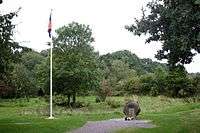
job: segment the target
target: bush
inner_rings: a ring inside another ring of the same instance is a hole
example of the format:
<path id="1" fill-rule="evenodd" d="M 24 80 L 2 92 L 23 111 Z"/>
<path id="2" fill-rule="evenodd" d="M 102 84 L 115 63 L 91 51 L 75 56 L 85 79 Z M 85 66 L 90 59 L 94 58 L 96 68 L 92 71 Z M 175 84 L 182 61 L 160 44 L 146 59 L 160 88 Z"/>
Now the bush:
<path id="1" fill-rule="evenodd" d="M 152 96 L 158 96 L 159 95 L 159 91 L 157 87 L 151 87 L 150 94 Z"/>
<path id="2" fill-rule="evenodd" d="M 66 106 L 67 104 L 67 99 L 64 95 L 60 94 L 58 95 L 54 95 L 53 98 L 53 102 L 55 105 L 62 106 Z"/>
<path id="3" fill-rule="evenodd" d="M 0 80 L 0 98 L 14 98 L 16 93 L 16 88 L 9 86 L 7 84 Z"/>
<path id="4" fill-rule="evenodd" d="M 96 103 L 98 103 L 102 102 L 101 98 L 98 96 L 97 96 L 95 100 Z"/>
<path id="5" fill-rule="evenodd" d="M 116 101 L 117 100 L 111 99 L 110 98 L 106 100 L 107 105 L 108 105 L 112 108 L 116 108 L 120 107 L 120 102 Z"/>
<path id="6" fill-rule="evenodd" d="M 78 108 L 87 107 L 91 104 L 79 101 L 75 102 L 77 103 L 73 103 L 73 102 L 69 104 L 74 108 Z"/>
<path id="7" fill-rule="evenodd" d="M 196 96 L 192 97 L 188 97 L 183 99 L 184 102 L 191 103 L 199 103 L 200 101 L 200 96 Z"/>
<path id="8" fill-rule="evenodd" d="M 151 90 L 151 88 L 155 86 L 154 74 L 150 73 L 149 74 L 143 75 L 140 77 L 141 82 L 141 86 L 140 93 L 145 95 L 149 95 Z"/>
<path id="9" fill-rule="evenodd" d="M 111 89 L 109 84 L 107 80 L 103 80 L 101 83 L 101 86 L 99 90 L 97 96 L 98 94 L 99 99 L 98 97 L 97 101 L 104 102 L 107 96 L 111 96 Z"/>
<path id="10" fill-rule="evenodd" d="M 175 97 L 179 97 L 182 98 L 187 97 L 194 96 L 195 92 L 195 90 L 193 89 L 191 80 L 189 79 L 186 71 L 184 67 L 180 65 L 178 66 L 176 66 L 173 70 L 172 69 L 169 73 L 167 77 L 167 89 L 169 96 Z"/>

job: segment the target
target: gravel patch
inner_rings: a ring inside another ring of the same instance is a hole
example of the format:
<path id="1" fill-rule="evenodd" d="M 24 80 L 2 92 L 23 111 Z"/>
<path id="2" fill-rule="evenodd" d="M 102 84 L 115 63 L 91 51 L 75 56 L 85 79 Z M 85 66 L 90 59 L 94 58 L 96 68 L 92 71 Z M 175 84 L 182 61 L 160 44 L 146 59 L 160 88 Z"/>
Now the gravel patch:
<path id="1" fill-rule="evenodd" d="M 73 131 L 70 133 L 110 133 L 115 130 L 121 128 L 131 127 L 144 128 L 152 128 L 156 127 L 150 123 L 152 121 L 146 120 L 138 120 L 126 121 L 123 119 L 110 119 L 112 120 L 98 121 L 94 122 L 90 122 L 90 121 L 85 124 L 84 126 Z"/>

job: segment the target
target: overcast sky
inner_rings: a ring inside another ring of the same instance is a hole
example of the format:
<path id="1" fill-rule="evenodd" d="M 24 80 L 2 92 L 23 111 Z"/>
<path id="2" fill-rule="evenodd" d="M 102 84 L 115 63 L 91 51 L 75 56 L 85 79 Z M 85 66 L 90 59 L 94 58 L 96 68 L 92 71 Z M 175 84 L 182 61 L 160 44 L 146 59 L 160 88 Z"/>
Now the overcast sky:
<path id="1" fill-rule="evenodd" d="M 124 49 L 129 50 L 137 55 L 141 58 L 150 58 L 155 61 L 154 55 L 159 48 L 160 48 L 160 44 L 158 43 L 145 44 L 145 36 L 140 37 L 134 36 L 131 33 L 124 29 L 124 26 L 133 23 L 135 17 L 141 17 L 141 8 L 150 0 L 14 0 L 4 0 L 3 4 L 0 5 L 1 13 L 4 13 L 12 11 L 16 11 L 19 7 L 23 7 L 22 8 L 19 13 L 19 15 L 15 22 L 17 25 L 16 29 L 15 38 L 20 44 L 34 49 L 35 50 L 40 51 L 47 48 L 46 43 L 48 40 L 48 35 L 47 31 L 49 14 L 51 9 L 53 9 L 52 22 L 54 30 L 73 21 L 89 25 L 92 30 L 95 41 L 92 45 L 94 46 L 95 50 L 100 52 L 100 54 L 104 54 Z M 185 66 L 189 72 L 200 72 L 200 54 L 194 58 L 193 63 Z"/>

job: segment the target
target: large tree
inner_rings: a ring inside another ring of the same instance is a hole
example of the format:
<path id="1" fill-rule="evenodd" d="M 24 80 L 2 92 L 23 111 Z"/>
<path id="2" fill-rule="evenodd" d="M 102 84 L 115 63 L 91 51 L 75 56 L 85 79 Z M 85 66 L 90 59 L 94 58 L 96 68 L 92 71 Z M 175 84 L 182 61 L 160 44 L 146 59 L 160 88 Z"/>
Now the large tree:
<path id="1" fill-rule="evenodd" d="M 53 39 L 54 45 L 54 53 L 53 57 L 54 61 L 54 79 L 53 83 L 56 88 L 57 88 L 57 92 L 64 93 L 69 96 L 68 97 L 68 102 L 70 102 L 70 98 L 72 95 L 73 99 L 73 103 L 75 103 L 76 99 L 76 94 L 81 92 L 85 92 L 86 90 L 98 87 L 99 82 L 98 77 L 98 67 L 97 60 L 98 54 L 94 52 L 93 48 L 90 44 L 95 40 L 92 36 L 92 31 L 88 25 L 81 24 L 74 22 L 73 22 L 56 30 L 57 36 Z"/>
<path id="2" fill-rule="evenodd" d="M 163 59 L 167 59 L 169 64 L 170 68 L 174 68 L 179 65 L 189 64 L 197 53 L 200 53 L 200 4 L 199 0 L 154 0 L 147 4 L 147 11 L 143 10 L 143 15 L 141 19 L 135 19 L 135 24 L 126 27 L 129 31 L 134 33 L 135 35 L 148 34 L 149 37 L 147 38 L 146 42 L 149 43 L 153 41 L 160 41 L 162 44 L 162 49 L 157 52 L 156 58 L 161 60 Z"/>
<path id="3" fill-rule="evenodd" d="M 19 50 L 17 50 L 21 47 L 13 40 L 13 31 L 15 26 L 12 22 L 12 20 L 16 15 L 17 17 L 17 12 L 13 12 L 13 13 L 6 14 L 4 15 L 0 14 L 0 80 L 4 81 L 8 81 L 8 74 L 10 71 L 10 63 L 12 62 L 16 62 L 16 60 L 19 54 Z"/>
<path id="4" fill-rule="evenodd" d="M 20 97 L 24 96 L 29 102 L 29 100 L 30 95 L 35 95 L 37 91 L 36 88 L 36 82 L 35 78 L 34 78 L 32 73 L 22 64 L 14 64 L 14 68 L 12 74 L 12 83 L 16 89 L 17 95 L 15 96 Z"/>

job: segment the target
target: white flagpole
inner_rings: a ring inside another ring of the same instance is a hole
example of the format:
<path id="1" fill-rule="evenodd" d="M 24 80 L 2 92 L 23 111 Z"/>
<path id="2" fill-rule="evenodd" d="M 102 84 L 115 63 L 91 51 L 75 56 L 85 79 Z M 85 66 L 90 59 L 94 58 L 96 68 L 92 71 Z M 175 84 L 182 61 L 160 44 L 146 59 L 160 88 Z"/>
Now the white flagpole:
<path id="1" fill-rule="evenodd" d="M 52 40 L 51 38 L 50 46 L 51 44 L 50 48 L 51 46 L 50 51 L 50 114 L 49 119 L 53 119 L 54 117 L 52 115 L 52 46 L 53 48 L 52 44 L 53 46 Z"/>
<path id="2" fill-rule="evenodd" d="M 53 115 L 52 114 L 52 52 L 53 44 L 52 37 L 51 35 L 50 46 L 50 114 L 49 119 L 54 119 Z M 52 8 L 51 10 L 51 18 L 52 16 Z"/>

